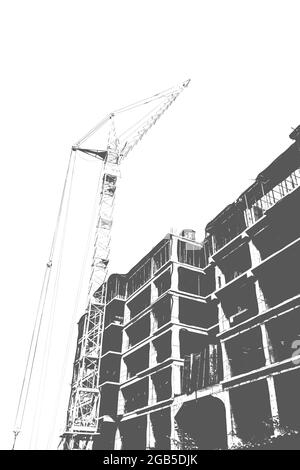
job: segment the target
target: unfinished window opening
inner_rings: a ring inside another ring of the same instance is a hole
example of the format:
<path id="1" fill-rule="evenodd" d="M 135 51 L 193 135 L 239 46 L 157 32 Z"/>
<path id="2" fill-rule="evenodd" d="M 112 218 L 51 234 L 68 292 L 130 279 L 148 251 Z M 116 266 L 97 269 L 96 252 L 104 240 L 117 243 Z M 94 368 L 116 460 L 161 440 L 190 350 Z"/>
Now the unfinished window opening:
<path id="1" fill-rule="evenodd" d="M 264 204 L 262 203 L 262 199 L 258 199 L 255 203 L 254 202 L 250 209 L 246 209 L 245 213 L 247 218 L 247 226 L 250 226 L 256 222 L 261 218 L 262 218 L 265 212 Z"/>
<path id="2" fill-rule="evenodd" d="M 207 231 L 211 229 L 208 227 L 206 227 L 206 232 L 205 239 L 203 245 L 205 253 L 205 257 L 206 261 L 205 265 L 206 267 L 209 263 L 209 258 L 214 254 L 215 250 L 215 246 L 213 234 L 212 236 L 209 231 Z"/>
<path id="3" fill-rule="evenodd" d="M 256 182 L 253 186 L 248 189 L 244 195 L 244 198 L 246 205 L 244 213 L 245 215 L 245 219 L 247 222 L 247 228 L 253 224 L 263 216 L 264 212 L 264 208 L 261 202 L 263 195 L 264 197 L 265 190 L 261 182 Z"/>
<path id="4" fill-rule="evenodd" d="M 299 294 L 300 293 L 299 272 L 300 272 L 299 268 L 300 250 L 298 245 L 289 250 L 282 256 L 277 257 L 265 267 L 265 271 L 261 274 L 260 284 L 268 307 L 271 308 L 280 303 Z"/>
<path id="5" fill-rule="evenodd" d="M 272 320 L 267 323 L 267 329 L 272 349 L 273 361 L 278 362 L 290 358 L 297 348 L 297 343 L 300 346 L 300 314 L 299 309 L 293 311 Z M 293 345 L 296 345 L 293 349 Z"/>
<path id="6" fill-rule="evenodd" d="M 143 371 L 149 367 L 149 344 L 147 344 L 136 351 L 124 357 L 124 361 L 127 367 L 127 379 L 128 379 L 135 377 L 139 372 Z"/>
<path id="7" fill-rule="evenodd" d="M 184 358 L 184 365 L 182 369 L 182 393 L 189 394 L 198 390 L 203 389 L 218 384 L 223 378 L 223 373 L 221 349 L 219 345 L 215 344 L 209 344 L 198 353 L 189 355 Z"/>
<path id="8" fill-rule="evenodd" d="M 157 403 L 168 399 L 171 398 L 172 394 L 171 368 L 171 367 L 169 367 L 165 369 L 152 375 L 151 378 L 152 381 L 154 386 L 156 397 L 156 401 Z"/>
<path id="9" fill-rule="evenodd" d="M 148 287 L 138 294 L 135 298 L 130 301 L 127 305 L 130 311 L 130 319 L 134 318 L 138 314 L 149 306 L 151 302 L 151 289 L 149 285 Z"/>
<path id="10" fill-rule="evenodd" d="M 205 297 L 209 295 L 213 292 L 215 291 L 216 287 L 215 273 L 213 268 L 211 268 L 206 270 L 206 274 L 202 276 L 201 283 L 202 284 L 201 289 L 201 294 L 204 298 Z"/>
<path id="11" fill-rule="evenodd" d="M 129 341 L 129 347 L 131 347 L 137 344 L 150 335 L 150 317 L 148 313 L 147 315 L 146 315 L 139 319 L 127 328 L 124 330 L 128 337 Z"/>
<path id="12" fill-rule="evenodd" d="M 208 328 L 213 325 L 217 323 L 217 308 L 214 304 L 209 305 L 203 302 L 199 302 L 191 299 L 182 298 L 179 299 L 179 322 L 188 325 L 195 326 L 203 328 Z"/>
<path id="13" fill-rule="evenodd" d="M 224 292 L 221 302 L 222 307 L 226 316 L 229 320 L 232 327 L 243 322 L 250 318 L 255 317 L 258 313 L 258 308 L 254 284 L 248 282 L 241 285 L 232 287 L 229 291 Z"/>
<path id="14" fill-rule="evenodd" d="M 167 323 L 171 321 L 171 296 L 167 296 L 160 300 L 153 306 L 152 311 L 153 318 L 154 324 L 154 330 L 158 329 Z"/>
<path id="15" fill-rule="evenodd" d="M 154 449 L 167 450 L 171 449 L 170 448 L 171 421 L 170 407 L 150 414 L 150 418 L 155 442 L 154 445 Z"/>
<path id="16" fill-rule="evenodd" d="M 172 271 L 168 270 L 165 272 L 157 278 L 154 282 L 155 286 L 157 290 L 157 295 L 158 297 L 162 295 L 165 292 L 170 289 L 171 285 L 171 272 Z"/>
<path id="17" fill-rule="evenodd" d="M 113 274 L 108 278 L 106 290 L 107 288 L 107 294 L 106 303 L 110 302 L 113 298 L 125 299 L 126 291 L 126 276 L 124 275 L 117 274 Z"/>
<path id="18" fill-rule="evenodd" d="M 156 363 L 158 364 L 162 362 L 171 357 L 171 331 L 168 332 L 158 337 L 157 339 L 153 340 L 153 345 L 155 350 L 156 356 Z"/>
<path id="19" fill-rule="evenodd" d="M 265 365 L 265 360 L 260 329 L 259 328 L 255 328 L 247 332 L 242 333 L 229 340 L 225 343 L 229 361 L 230 363 L 232 376 L 246 373 L 260 368 Z"/>
<path id="20" fill-rule="evenodd" d="M 106 354 L 109 351 L 121 352 L 122 348 L 122 329 L 119 327 L 121 326 L 113 325 L 111 327 L 103 332 L 102 343 L 102 355 Z"/>
<path id="21" fill-rule="evenodd" d="M 116 416 L 117 412 L 118 396 L 118 386 L 109 384 L 106 384 L 101 387 L 100 416 L 108 415 L 112 417 Z"/>
<path id="22" fill-rule="evenodd" d="M 210 232 L 213 237 L 213 241 L 212 245 L 214 253 L 222 248 L 233 239 L 244 231 L 246 227 L 244 215 L 244 204 L 236 205 L 233 204 L 224 210 L 222 215 L 220 215 L 220 221 L 216 222 L 214 226 L 210 228 Z"/>
<path id="23" fill-rule="evenodd" d="M 145 378 L 127 387 L 121 389 L 124 398 L 125 404 L 125 414 L 147 406 L 148 402 L 148 378 Z"/>
<path id="24" fill-rule="evenodd" d="M 194 243 L 181 240 L 178 240 L 178 261 L 185 264 L 188 264 L 195 267 L 201 268 L 205 266 L 205 255 L 204 251 L 203 246 L 197 243 Z"/>
<path id="25" fill-rule="evenodd" d="M 277 174 L 275 179 L 268 179 L 267 183 L 264 184 L 260 183 L 255 187 L 255 194 L 250 201 L 247 196 L 249 209 L 246 211 L 248 226 L 254 224 L 265 212 L 276 204 L 300 185 L 300 170 L 297 168 L 289 174 L 286 174 L 286 178 L 282 180 L 283 175 L 282 172 L 279 179 Z"/>
<path id="26" fill-rule="evenodd" d="M 251 261 L 249 249 L 249 245 L 243 245 L 233 252 L 224 258 L 220 264 L 221 269 L 225 276 L 225 282 L 227 283 L 234 279 L 246 271 L 251 268 Z"/>
<path id="27" fill-rule="evenodd" d="M 293 212 L 288 211 L 288 213 L 284 215 L 280 219 L 280 223 L 273 224 L 258 237 L 256 242 L 258 247 L 260 251 L 262 260 L 263 260 L 280 250 L 295 240 L 300 237 L 300 222 L 299 218 L 293 218 L 291 221 L 291 213 Z M 289 219 L 286 220 L 288 215 Z"/>
<path id="28" fill-rule="evenodd" d="M 264 439 L 271 436 L 274 431 L 270 406 L 270 401 L 267 382 L 264 380 L 260 380 L 230 390 L 230 397 L 233 414 L 236 424 L 238 437 L 245 441 L 249 441 L 256 444 L 260 442 Z"/>
<path id="29" fill-rule="evenodd" d="M 147 415 L 143 416 L 124 421 L 120 423 L 120 430 L 122 445 L 122 450 L 146 450 L 147 422 Z"/>
<path id="30" fill-rule="evenodd" d="M 120 300 L 116 299 L 115 300 L 107 305 L 106 304 L 105 313 L 105 327 L 113 323 L 118 324 L 116 325 L 121 325 L 123 324 L 124 314 L 124 302 Z"/>
<path id="31" fill-rule="evenodd" d="M 274 376 L 275 386 L 280 424 L 285 432 L 292 431 L 300 431 L 300 409 L 299 405 L 300 387 L 300 371 L 298 370 L 287 372 Z"/>
<path id="32" fill-rule="evenodd" d="M 130 296 L 147 282 L 151 277 L 151 258 L 150 258 L 129 277 L 128 282 L 128 297 Z"/>
<path id="33" fill-rule="evenodd" d="M 210 396 L 185 402 L 176 415 L 175 420 L 175 424 L 178 430 L 178 434 L 179 442 L 175 442 L 182 451 L 186 449 L 209 450 L 220 450 L 228 448 L 227 447 L 226 411 L 223 403 L 220 399 Z"/>
<path id="34" fill-rule="evenodd" d="M 208 342 L 208 336 L 206 335 L 190 332 L 182 328 L 179 333 L 180 343 L 180 356 L 183 360 L 187 356 L 189 356 L 194 353 L 199 353 L 203 348 L 207 346 Z"/>
<path id="35" fill-rule="evenodd" d="M 195 271 L 183 268 L 179 268 L 178 270 L 179 280 L 179 290 L 185 292 L 191 293 L 197 295 L 201 295 L 202 277 L 205 277 L 202 274 Z"/>
<path id="36" fill-rule="evenodd" d="M 170 241 L 169 239 L 164 241 L 163 245 L 153 256 L 153 272 L 155 273 L 170 260 Z"/>
<path id="37" fill-rule="evenodd" d="M 119 383 L 120 371 L 120 356 L 117 354 L 109 353 L 109 354 L 101 359 L 100 374 L 100 383 L 103 383 L 107 381 Z"/>

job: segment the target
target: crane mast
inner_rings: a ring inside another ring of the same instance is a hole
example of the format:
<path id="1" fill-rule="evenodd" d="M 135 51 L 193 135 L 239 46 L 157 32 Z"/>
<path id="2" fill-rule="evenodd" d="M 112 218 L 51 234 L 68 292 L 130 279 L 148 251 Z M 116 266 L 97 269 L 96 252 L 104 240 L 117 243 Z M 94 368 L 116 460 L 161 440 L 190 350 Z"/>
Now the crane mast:
<path id="1" fill-rule="evenodd" d="M 83 152 L 102 161 L 102 170 L 99 183 L 98 206 L 91 268 L 85 312 L 79 320 L 77 344 L 75 356 L 65 431 L 62 437 L 62 448 L 67 449 L 74 449 L 74 436 L 80 436 L 80 449 L 93 449 L 93 438 L 98 432 L 98 423 L 100 399 L 99 384 L 100 355 L 106 296 L 106 282 L 108 270 L 113 213 L 117 186 L 120 176 L 120 167 L 121 163 L 149 130 L 165 112 L 188 85 L 190 79 L 175 87 L 133 104 L 112 112 L 101 121 L 94 128 L 72 147 L 72 152 Z M 129 127 L 122 131 L 117 130 L 115 120 L 121 115 L 126 115 L 135 110 L 148 106 L 153 103 L 153 107 Z M 109 125 L 108 141 L 105 150 L 96 150 L 88 147 L 88 141 L 107 124 Z"/>

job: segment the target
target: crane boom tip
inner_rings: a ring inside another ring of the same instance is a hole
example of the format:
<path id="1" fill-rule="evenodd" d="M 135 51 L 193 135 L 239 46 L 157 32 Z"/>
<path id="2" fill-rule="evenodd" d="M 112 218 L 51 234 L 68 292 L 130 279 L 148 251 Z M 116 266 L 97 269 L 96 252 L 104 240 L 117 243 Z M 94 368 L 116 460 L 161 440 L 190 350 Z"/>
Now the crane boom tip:
<path id="1" fill-rule="evenodd" d="M 187 80 L 183 82 L 183 86 L 186 87 L 188 86 L 191 80 L 192 79 L 187 79 Z"/>

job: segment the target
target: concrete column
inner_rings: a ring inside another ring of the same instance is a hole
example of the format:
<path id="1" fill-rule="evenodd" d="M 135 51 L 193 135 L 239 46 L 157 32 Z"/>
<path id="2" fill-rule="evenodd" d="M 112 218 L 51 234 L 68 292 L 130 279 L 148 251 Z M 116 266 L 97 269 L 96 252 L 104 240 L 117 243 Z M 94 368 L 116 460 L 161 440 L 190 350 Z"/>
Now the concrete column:
<path id="1" fill-rule="evenodd" d="M 171 321 L 174 323 L 178 323 L 179 321 L 179 297 L 174 295 L 172 297 L 171 315 Z"/>
<path id="2" fill-rule="evenodd" d="M 180 364 L 177 364 L 173 363 L 172 366 L 172 396 L 176 396 L 181 395 L 182 392 L 181 387 L 181 369 Z"/>
<path id="3" fill-rule="evenodd" d="M 181 358 L 180 353 L 180 327 L 176 326 L 173 326 L 172 328 L 171 347 L 171 354 L 172 358 L 176 359 L 180 359 Z"/>
<path id="4" fill-rule="evenodd" d="M 222 357 L 223 365 L 224 379 L 228 379 L 232 376 L 230 363 L 226 348 L 225 343 L 226 342 L 222 341 L 221 342 Z"/>
<path id="5" fill-rule="evenodd" d="M 176 450 L 181 449 L 181 440 L 179 431 L 177 423 L 175 417 L 181 406 L 182 405 L 176 404 L 178 403 L 173 403 L 171 406 L 170 412 L 171 422 L 170 443 L 171 450 Z"/>
<path id="6" fill-rule="evenodd" d="M 275 361 L 272 345 L 270 341 L 270 340 L 267 329 L 265 324 L 261 324 L 260 327 L 261 331 L 263 348 L 266 364 L 267 365 L 273 364 Z"/>
<path id="7" fill-rule="evenodd" d="M 130 310 L 127 305 L 128 304 L 125 304 L 124 309 L 124 324 L 128 323 L 130 320 Z"/>
<path id="8" fill-rule="evenodd" d="M 116 433 L 115 437 L 114 450 L 121 450 L 122 448 L 122 441 L 120 431 L 118 427 Z"/>
<path id="9" fill-rule="evenodd" d="M 240 438 L 237 435 L 237 428 L 233 413 L 231 404 L 230 399 L 229 390 L 221 392 L 215 397 L 221 399 L 224 404 L 226 417 L 227 440 L 227 444 L 229 449 L 233 448 L 235 446 L 239 445 L 241 442 Z"/>
<path id="10" fill-rule="evenodd" d="M 254 282 L 254 286 L 257 300 L 258 308 L 258 313 L 262 313 L 268 309 L 268 305 L 267 304 L 262 290 L 260 284 L 258 280 L 255 280 Z"/>
<path id="11" fill-rule="evenodd" d="M 153 311 L 150 311 L 150 337 L 157 329 L 157 320 L 155 318 Z"/>
<path id="12" fill-rule="evenodd" d="M 151 375 L 149 378 L 149 397 L 148 402 L 149 406 L 155 405 L 157 402 L 157 396 L 154 385 L 152 379 Z"/>
<path id="13" fill-rule="evenodd" d="M 281 434 L 279 423 L 279 414 L 277 400 L 275 385 L 273 376 L 269 376 L 271 377 L 267 377 L 267 381 L 270 400 L 270 404 L 272 420 L 274 429 L 274 435 L 277 436 Z"/>
<path id="14" fill-rule="evenodd" d="M 129 338 L 128 333 L 127 335 L 125 328 L 122 333 L 122 353 L 126 352 L 129 348 Z"/>
<path id="15" fill-rule="evenodd" d="M 158 290 L 156 286 L 154 281 L 152 281 L 150 286 L 151 290 L 151 304 L 155 302 L 155 301 L 158 297 Z"/>
<path id="16" fill-rule="evenodd" d="M 215 266 L 215 280 L 216 288 L 217 290 L 222 287 L 226 284 L 225 276 L 220 267 L 216 265 Z"/>
<path id="17" fill-rule="evenodd" d="M 118 415 L 123 415 L 125 412 L 125 402 L 122 391 L 120 389 L 119 393 L 118 402 Z"/>
<path id="18" fill-rule="evenodd" d="M 121 384 L 125 382 L 127 378 L 127 367 L 125 362 L 123 358 L 121 359 L 120 372 L 120 382 Z"/>
<path id="19" fill-rule="evenodd" d="M 156 443 L 153 428 L 153 424 L 151 420 L 150 414 L 151 413 L 147 414 L 147 426 L 146 445 L 146 450 L 148 450 L 155 449 L 155 445 Z"/>
<path id="20" fill-rule="evenodd" d="M 248 243 L 250 254 L 251 262 L 251 266 L 254 267 L 258 265 L 261 261 L 261 256 L 260 252 L 254 243 L 250 238 Z"/>
<path id="21" fill-rule="evenodd" d="M 154 346 L 152 341 L 150 341 L 149 346 L 149 366 L 150 368 L 155 366 L 157 363 L 157 355 L 156 350 Z"/>
<path id="22" fill-rule="evenodd" d="M 229 320 L 226 316 L 223 309 L 221 302 L 219 302 L 218 305 L 218 318 L 220 330 L 220 332 L 226 331 L 230 328 L 230 324 Z"/>
<path id="23" fill-rule="evenodd" d="M 180 290 L 179 289 L 179 277 L 178 268 L 178 264 L 174 263 L 173 263 L 172 267 L 171 278 L 171 290 L 176 291 Z"/>
<path id="24" fill-rule="evenodd" d="M 171 248 L 170 257 L 171 260 L 176 262 L 177 260 L 178 262 L 178 238 L 171 236 L 171 241 L 170 239 L 171 244 Z"/>

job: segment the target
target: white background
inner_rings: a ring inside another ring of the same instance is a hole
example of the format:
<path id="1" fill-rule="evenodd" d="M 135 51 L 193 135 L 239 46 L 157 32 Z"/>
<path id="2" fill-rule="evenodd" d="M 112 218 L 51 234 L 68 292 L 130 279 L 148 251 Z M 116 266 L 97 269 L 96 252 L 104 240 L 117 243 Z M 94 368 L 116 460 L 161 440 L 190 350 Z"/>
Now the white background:
<path id="1" fill-rule="evenodd" d="M 124 162 L 123 175 L 115 216 L 111 270 L 125 272 L 173 227 L 195 228 L 202 240 L 206 223 L 250 185 L 260 171 L 290 145 L 289 135 L 291 128 L 300 124 L 299 87 L 299 29 L 300 3 L 292 0 L 228 1 L 179 0 L 125 1 L 108 0 L 60 1 L 11 0 L 0 5 L 1 83 L 0 91 L 1 129 L 1 170 L 0 174 L 1 222 L 0 266 L 1 270 L 1 411 L 0 446 L 5 449 L 11 447 L 13 423 L 26 355 L 45 265 L 54 227 L 70 146 L 110 111 L 174 85 L 190 77 L 190 86 Z M 93 198 L 97 163 L 81 160 L 75 170 L 75 179 L 53 327 L 53 338 L 43 400 L 38 402 L 37 391 L 41 372 L 38 362 L 24 423 L 16 448 L 56 448 L 65 419 L 75 342 L 74 306 Z M 67 362 L 63 361 L 71 324 L 72 342 Z"/>

